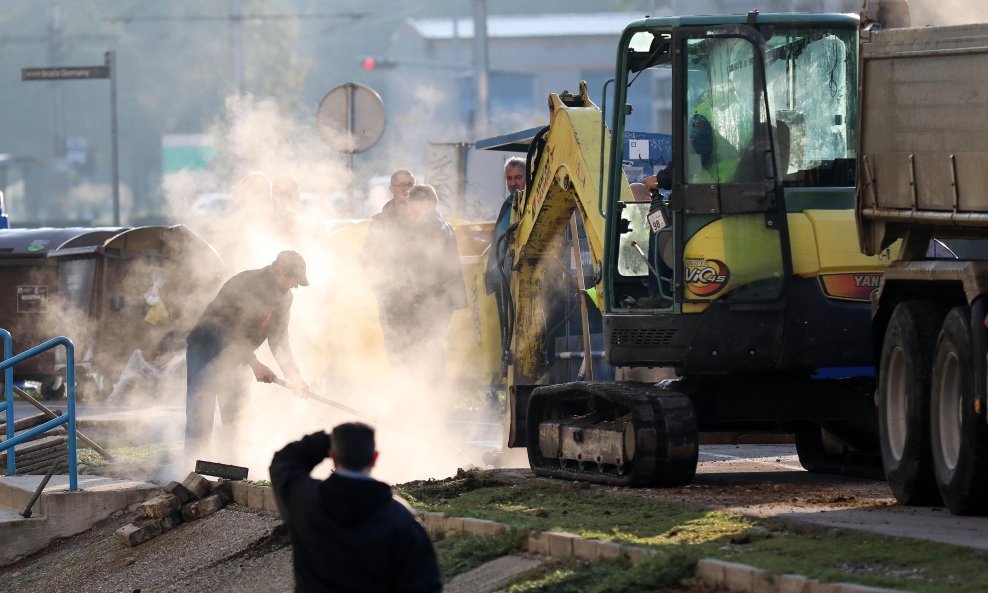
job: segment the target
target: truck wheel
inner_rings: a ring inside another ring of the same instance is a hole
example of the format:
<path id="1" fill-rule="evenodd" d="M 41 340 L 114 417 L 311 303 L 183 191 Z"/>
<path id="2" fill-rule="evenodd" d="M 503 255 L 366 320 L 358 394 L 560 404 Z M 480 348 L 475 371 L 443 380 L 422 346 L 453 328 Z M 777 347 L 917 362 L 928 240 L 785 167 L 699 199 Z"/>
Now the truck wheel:
<path id="1" fill-rule="evenodd" d="M 804 469 L 811 472 L 826 472 L 828 455 L 832 455 L 834 451 L 829 451 L 825 442 L 822 428 L 815 423 L 801 428 L 795 432 L 795 443 L 798 459 Z"/>
<path id="2" fill-rule="evenodd" d="M 46 377 L 42 381 L 40 391 L 42 399 L 50 401 L 65 398 L 66 387 L 64 379 L 59 375 Z"/>
<path id="3" fill-rule="evenodd" d="M 988 429 L 983 418 L 975 410 L 975 395 L 973 370 L 970 310 L 966 307 L 954 307 L 947 316 L 938 339 L 934 358 L 931 397 L 931 426 L 932 456 L 937 484 L 945 505 L 951 513 L 962 515 L 983 514 L 988 510 L 988 499 L 984 496 L 988 485 Z"/>
<path id="4" fill-rule="evenodd" d="M 878 393 L 880 442 L 884 469 L 890 488 L 898 502 L 905 505 L 939 504 L 939 499 L 931 461 L 928 413 L 931 367 L 937 332 L 943 317 L 943 311 L 933 304 L 919 301 L 905 301 L 896 306 L 886 331 L 881 351 Z"/>

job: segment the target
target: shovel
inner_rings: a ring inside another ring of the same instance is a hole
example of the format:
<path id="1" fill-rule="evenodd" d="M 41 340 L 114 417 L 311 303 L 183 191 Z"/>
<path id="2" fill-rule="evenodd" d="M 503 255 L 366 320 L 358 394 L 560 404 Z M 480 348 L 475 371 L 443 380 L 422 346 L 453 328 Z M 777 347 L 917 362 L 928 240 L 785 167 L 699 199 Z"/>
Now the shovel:
<path id="1" fill-rule="evenodd" d="M 378 420 L 365 413 L 346 405 L 314 393 L 307 389 L 304 397 L 311 399 L 338 409 L 359 418 L 371 421 L 377 424 L 386 425 L 386 423 L 382 423 Z M 282 387 L 295 391 L 291 383 L 281 378 L 276 378 L 272 381 Z"/>
<path id="2" fill-rule="evenodd" d="M 371 423 L 415 438 L 424 440 L 428 442 L 432 440 L 424 435 L 410 431 L 405 427 L 389 423 L 349 406 L 306 390 L 304 397 L 338 409 L 358 418 L 365 420 Z M 275 378 L 273 383 L 290 390 L 295 391 L 291 383 L 281 378 Z M 450 448 L 465 460 L 469 461 L 470 457 L 463 450 L 453 444 Z"/>

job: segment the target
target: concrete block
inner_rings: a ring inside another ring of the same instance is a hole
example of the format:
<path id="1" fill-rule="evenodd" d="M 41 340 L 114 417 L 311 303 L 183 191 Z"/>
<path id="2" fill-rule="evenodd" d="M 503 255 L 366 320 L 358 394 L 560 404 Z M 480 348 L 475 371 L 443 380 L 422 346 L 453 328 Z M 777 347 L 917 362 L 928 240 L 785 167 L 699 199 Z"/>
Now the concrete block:
<path id="1" fill-rule="evenodd" d="M 125 526 L 118 529 L 115 534 L 120 541 L 127 546 L 134 547 L 154 538 L 162 533 L 162 529 L 157 520 L 146 519 L 144 520 L 139 520 L 134 523 Z"/>
<path id="2" fill-rule="evenodd" d="M 492 536 L 504 530 L 505 526 L 494 521 L 471 518 L 463 518 L 463 527 L 465 532 L 470 534 L 482 536 Z"/>
<path id="3" fill-rule="evenodd" d="M 180 510 L 181 504 L 176 496 L 169 494 L 164 494 L 155 497 L 145 502 L 141 506 L 141 511 L 144 517 L 160 520 L 166 516 Z"/>
<path id="4" fill-rule="evenodd" d="M 528 537 L 526 547 L 527 551 L 533 554 L 544 556 L 549 556 L 550 554 L 548 533 L 544 532 L 531 532 Z"/>
<path id="5" fill-rule="evenodd" d="M 163 488 L 163 492 L 174 496 L 178 499 L 180 507 L 196 498 L 191 491 L 182 484 L 173 480 Z"/>
<path id="6" fill-rule="evenodd" d="M 808 593 L 810 581 L 807 577 L 800 575 L 781 575 L 777 576 L 775 580 L 779 593 Z"/>
<path id="7" fill-rule="evenodd" d="M 760 573 L 754 575 L 752 585 L 752 593 L 778 593 L 778 589 L 775 575 L 762 570 Z"/>
<path id="8" fill-rule="evenodd" d="M 249 484 L 244 481 L 232 481 L 228 483 L 231 485 L 232 494 L 234 503 L 245 506 L 248 506 L 248 490 Z"/>
<path id="9" fill-rule="evenodd" d="M 752 593 L 756 577 L 761 580 L 764 579 L 765 571 L 744 564 L 724 562 L 724 585 L 727 590 L 738 593 Z"/>
<path id="10" fill-rule="evenodd" d="M 217 495 L 211 495 L 201 500 L 188 503 L 181 508 L 181 513 L 184 520 L 191 521 L 208 516 L 222 509 L 223 507 L 222 499 Z"/>
<path id="11" fill-rule="evenodd" d="M 184 522 L 181 509 L 162 518 L 159 522 L 163 532 L 167 532 L 180 524 Z"/>
<path id="12" fill-rule="evenodd" d="M 723 585 L 725 581 L 725 567 L 728 563 L 720 560 L 705 558 L 698 560 L 696 568 L 696 578 L 705 584 L 714 587 L 719 587 Z"/>
<path id="13" fill-rule="evenodd" d="M 263 491 L 261 486 L 253 484 L 247 484 L 247 506 L 254 509 L 263 510 Z"/>
<path id="14" fill-rule="evenodd" d="M 595 546 L 597 549 L 598 558 L 601 560 L 614 559 L 620 558 L 624 553 L 623 546 L 615 542 L 596 541 Z"/>
<path id="15" fill-rule="evenodd" d="M 645 562 L 655 554 L 656 551 L 631 545 L 623 545 L 624 552 L 628 557 L 633 566 L 637 566 Z"/>
<path id="16" fill-rule="evenodd" d="M 447 535 L 464 532 L 464 519 L 460 517 L 444 517 L 443 523 L 444 529 Z"/>
<path id="17" fill-rule="evenodd" d="M 268 486 L 262 487 L 263 501 L 263 509 L 272 513 L 279 514 L 279 511 L 276 500 L 273 487 Z"/>
<path id="18" fill-rule="evenodd" d="M 574 557 L 574 541 L 580 537 L 568 533 L 552 532 L 548 532 L 549 555 L 556 559 L 569 559 Z"/>
<path id="19" fill-rule="evenodd" d="M 182 485 L 186 487 L 196 498 L 201 499 L 209 496 L 212 488 L 212 483 L 204 477 L 194 472 L 192 472 L 183 480 Z"/>
<path id="20" fill-rule="evenodd" d="M 580 538 L 573 541 L 573 554 L 575 558 L 582 560 L 594 562 L 600 560 L 600 555 L 598 545 L 599 541 L 584 538 Z"/>
<path id="21" fill-rule="evenodd" d="M 835 585 L 838 589 L 839 593 L 901 593 L 900 591 L 894 590 L 850 583 L 836 583 Z"/>
<path id="22" fill-rule="evenodd" d="M 428 533 L 433 534 L 443 530 L 443 513 L 437 512 L 424 512 L 419 514 L 419 519 Z"/>
<path id="23" fill-rule="evenodd" d="M 813 580 L 809 580 L 807 589 L 806 590 L 807 593 L 840 593 L 841 584 L 824 582 Z"/>

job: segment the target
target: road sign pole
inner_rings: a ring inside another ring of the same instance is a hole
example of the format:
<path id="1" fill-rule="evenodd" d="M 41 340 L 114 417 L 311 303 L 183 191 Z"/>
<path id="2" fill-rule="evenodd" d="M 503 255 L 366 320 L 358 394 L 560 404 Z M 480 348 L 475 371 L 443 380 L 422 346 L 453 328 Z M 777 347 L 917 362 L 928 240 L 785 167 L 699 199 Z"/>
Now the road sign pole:
<path id="1" fill-rule="evenodd" d="M 356 83 L 348 82 L 335 87 L 323 97 L 316 114 L 316 121 L 320 135 L 329 146 L 344 155 L 348 173 L 347 186 L 347 206 L 351 217 L 356 215 L 356 186 L 354 170 L 354 154 L 366 151 L 377 143 L 384 131 L 386 124 L 386 115 L 382 99 L 373 89 Z"/>
<path id="2" fill-rule="evenodd" d="M 354 187 L 355 183 L 354 164 L 355 141 L 356 127 L 356 115 L 355 98 L 356 86 L 350 83 L 346 83 L 347 98 L 346 99 L 346 117 L 347 127 L 346 132 L 348 171 L 348 202 L 349 216 L 355 219 L 355 210 Z"/>
<path id="3" fill-rule="evenodd" d="M 93 80 L 91 79 L 110 79 L 112 170 L 113 200 L 113 225 L 120 226 L 119 199 L 119 169 L 117 117 L 116 68 L 115 51 L 105 51 L 105 62 L 103 66 L 69 66 L 38 68 L 21 68 L 21 81 Z"/>
<path id="4" fill-rule="evenodd" d="M 111 131 L 112 184 L 113 198 L 113 226 L 120 226 L 120 203 L 118 137 L 117 100 L 116 73 L 116 62 L 115 51 L 111 50 L 105 53 L 105 64 L 109 71 L 110 91 Z"/>

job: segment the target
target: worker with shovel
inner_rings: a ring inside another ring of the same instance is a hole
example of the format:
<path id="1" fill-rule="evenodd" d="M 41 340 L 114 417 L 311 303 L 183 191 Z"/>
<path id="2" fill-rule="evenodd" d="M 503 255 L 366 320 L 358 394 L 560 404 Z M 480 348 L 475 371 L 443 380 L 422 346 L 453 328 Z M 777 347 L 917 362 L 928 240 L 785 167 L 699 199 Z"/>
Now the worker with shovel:
<path id="1" fill-rule="evenodd" d="M 266 339 L 276 360 L 296 393 L 305 395 L 309 388 L 302 379 L 290 347 L 287 332 L 293 295 L 290 289 L 308 285 L 304 259 L 295 251 L 282 251 L 270 266 L 238 273 L 225 283 L 190 332 L 187 341 L 187 386 L 185 450 L 187 459 L 197 454 L 208 444 L 211 435 L 215 408 L 218 402 L 223 424 L 231 429 L 231 439 L 236 440 L 238 429 L 246 414 L 248 390 L 242 380 L 245 366 L 249 366 L 258 382 L 275 382 L 279 378 L 272 370 L 258 360 L 254 352 Z"/>

